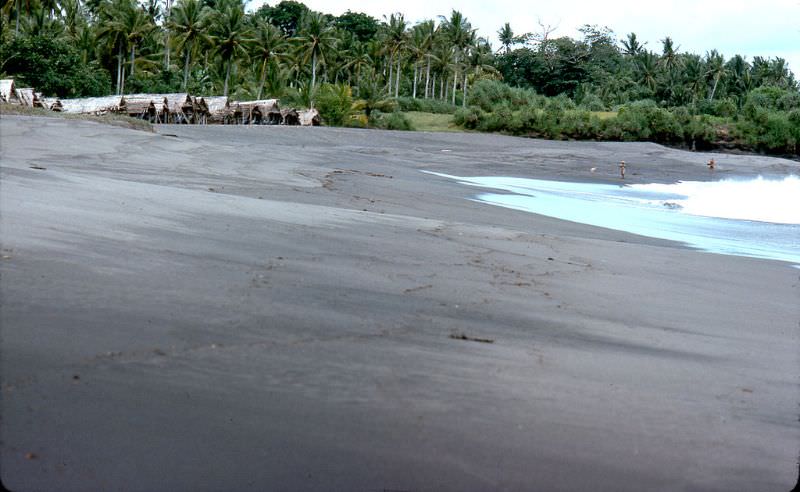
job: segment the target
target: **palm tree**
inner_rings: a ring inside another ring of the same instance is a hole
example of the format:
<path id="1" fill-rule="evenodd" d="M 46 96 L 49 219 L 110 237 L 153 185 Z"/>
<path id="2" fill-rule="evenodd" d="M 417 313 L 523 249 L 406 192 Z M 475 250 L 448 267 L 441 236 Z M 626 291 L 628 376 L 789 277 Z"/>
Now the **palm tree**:
<path id="1" fill-rule="evenodd" d="M 474 42 L 475 36 L 475 30 L 471 29 L 471 25 L 459 11 L 453 10 L 449 19 L 443 18 L 443 29 L 454 51 L 453 68 L 454 66 L 453 83 L 452 103 L 455 104 L 456 88 L 458 80 L 458 70 L 461 59 L 465 54 L 466 49 Z"/>
<path id="2" fill-rule="evenodd" d="M 254 54 L 257 59 L 261 61 L 259 84 L 257 95 L 257 99 L 261 98 L 267 74 L 267 69 L 273 60 L 277 61 L 281 57 L 285 55 L 285 51 L 288 46 L 288 42 L 282 31 L 278 28 L 262 19 L 257 20 L 255 32 L 255 39 L 253 44 Z"/>
<path id="3" fill-rule="evenodd" d="M 171 30 L 169 24 L 169 19 L 171 18 L 172 4 L 172 0 L 165 0 L 165 4 L 164 13 L 163 17 L 165 22 L 163 27 L 164 31 L 164 52 L 165 56 L 164 63 L 164 69 L 169 71 L 170 67 L 170 63 L 171 45 L 170 47 Z"/>
<path id="4" fill-rule="evenodd" d="M 501 44 L 505 49 L 505 53 L 508 54 L 510 53 L 510 46 L 516 42 L 514 34 L 508 22 L 506 22 L 503 27 L 499 30 L 497 32 L 498 37 Z"/>
<path id="5" fill-rule="evenodd" d="M 356 81 L 361 80 L 361 74 L 365 67 L 373 66 L 374 62 L 370 54 L 370 48 L 369 43 L 356 42 L 351 50 L 349 63 L 350 73 L 354 73 Z"/>
<path id="6" fill-rule="evenodd" d="M 705 74 L 706 70 L 705 65 L 701 58 L 697 55 L 686 55 L 683 65 L 683 72 L 684 84 L 692 96 L 692 102 L 695 102 L 700 96 L 701 98 L 706 86 Z"/>
<path id="7" fill-rule="evenodd" d="M 393 68 L 396 60 L 397 66 L 395 85 L 395 97 L 399 96 L 399 85 L 401 73 L 400 73 L 402 53 L 407 43 L 407 35 L 406 33 L 407 23 L 404 18 L 403 14 L 397 13 L 390 15 L 386 29 L 386 48 L 390 54 L 389 61 L 390 70 L 389 77 L 389 87 L 391 92 Z"/>
<path id="8" fill-rule="evenodd" d="M 433 85 L 433 91 L 435 94 L 436 76 L 439 75 L 439 99 L 445 100 L 445 91 L 444 87 L 445 83 L 448 78 L 448 72 L 453 65 L 454 57 L 454 50 L 452 46 L 442 38 L 439 42 L 435 44 L 432 58 L 434 74 Z"/>
<path id="9" fill-rule="evenodd" d="M 432 20 L 428 20 L 422 22 L 415 27 L 415 31 L 422 37 L 419 48 L 426 61 L 425 99 L 429 98 L 429 92 L 431 69 L 431 61 L 434 56 L 432 52 L 437 36 L 438 31 L 434 21 Z"/>
<path id="10" fill-rule="evenodd" d="M 59 11 L 60 14 L 60 8 L 58 0 L 39 0 L 39 5 L 42 10 L 47 13 L 47 18 L 52 20 L 55 12 Z"/>
<path id="11" fill-rule="evenodd" d="M 367 124 L 369 124 L 369 120 L 374 110 L 380 110 L 385 111 L 393 109 L 395 103 L 391 100 L 391 96 L 387 90 L 385 85 L 381 82 L 378 74 L 373 71 L 370 73 L 366 73 L 363 78 L 359 81 L 359 98 L 353 105 L 353 109 L 358 110 L 363 110 L 367 118 Z"/>
<path id="12" fill-rule="evenodd" d="M 299 45 L 300 58 L 303 63 L 311 62 L 312 77 L 310 82 L 313 88 L 316 84 L 317 67 L 319 62 L 325 63 L 326 55 L 336 46 L 337 40 L 334 29 L 329 20 L 321 14 L 313 11 L 308 11 L 303 16 L 301 20 L 301 26 L 297 37 L 293 39 Z"/>
<path id="13" fill-rule="evenodd" d="M 421 64 L 425 59 L 426 52 L 427 36 L 423 28 L 421 28 L 422 24 L 418 24 L 412 29 L 410 38 L 409 49 L 413 62 L 414 75 L 413 79 L 412 98 L 416 98 L 418 81 L 421 76 L 421 68 Z"/>
<path id="14" fill-rule="evenodd" d="M 746 60 L 742 56 L 737 54 L 726 63 L 732 82 L 731 87 L 738 97 L 740 107 L 744 100 L 747 93 L 753 89 L 753 79 L 750 71 L 750 67 Z"/>
<path id="15" fill-rule="evenodd" d="M 73 42 L 80 52 L 82 62 L 86 65 L 90 60 L 94 60 L 96 56 L 96 52 L 97 38 L 93 29 L 89 26 L 85 25 L 77 32 L 73 39 Z"/>
<path id="16" fill-rule="evenodd" d="M 635 33 L 629 33 L 626 40 L 622 40 L 621 43 L 624 49 L 623 52 L 626 55 L 630 57 L 636 57 L 644 51 L 644 46 L 648 43 L 641 43 L 639 42 Z"/>
<path id="17" fill-rule="evenodd" d="M 78 0 L 61 0 L 61 6 L 63 10 L 63 21 L 68 35 L 73 40 L 79 37 L 81 30 L 88 24 L 85 18 L 85 13 L 80 1 Z"/>
<path id="18" fill-rule="evenodd" d="M 99 13 L 100 28 L 97 33 L 97 37 L 98 41 L 105 42 L 107 47 L 112 51 L 117 51 L 116 94 L 122 94 L 124 87 L 124 70 L 123 63 L 124 51 L 127 47 L 127 30 L 123 18 L 125 10 L 130 10 L 134 8 L 130 0 L 113 0 L 110 3 L 102 4 Z"/>
<path id="19" fill-rule="evenodd" d="M 150 33 L 154 27 L 144 9 L 138 6 L 123 10 L 123 21 L 127 39 L 127 43 L 130 48 L 130 71 L 129 76 L 134 76 L 135 58 L 136 46 Z"/>
<path id="20" fill-rule="evenodd" d="M 670 75 L 674 72 L 674 70 L 680 67 L 681 61 L 677 51 L 680 48 L 675 48 L 674 44 L 671 38 L 667 36 L 662 40 L 663 50 L 662 55 L 658 63 L 665 68 Z"/>
<path id="21" fill-rule="evenodd" d="M 653 52 L 645 51 L 637 57 L 637 68 L 639 75 L 639 80 L 641 84 L 649 88 L 653 92 L 655 92 L 657 84 L 656 73 L 656 69 L 658 62 L 658 57 Z"/>
<path id="22" fill-rule="evenodd" d="M 187 89 L 189 72 L 191 59 L 199 45 L 203 43 L 210 44 L 211 40 L 207 33 L 209 9 L 202 6 L 200 0 L 182 0 L 172 11 L 169 28 L 176 33 L 176 41 L 178 50 L 184 53 L 184 64 L 183 91 Z"/>
<path id="23" fill-rule="evenodd" d="M 709 81 L 713 80 L 714 83 L 709 97 L 709 101 L 713 101 L 719 82 L 728 75 L 729 71 L 725 65 L 724 57 L 715 50 L 707 53 L 706 58 L 706 76 Z"/>
<path id="24" fill-rule="evenodd" d="M 790 77 L 790 73 L 785 59 L 777 57 L 775 59 L 769 62 L 769 75 L 772 84 L 781 87 L 785 87 L 789 85 Z"/>
<path id="25" fill-rule="evenodd" d="M 245 22 L 245 15 L 241 4 L 226 5 L 223 11 L 213 13 L 213 20 L 215 31 L 213 37 L 215 42 L 214 53 L 220 56 L 225 68 L 225 75 L 223 89 L 223 95 L 227 97 L 231 70 L 234 59 L 240 58 L 246 59 L 248 55 L 247 45 L 252 41 L 248 27 Z"/>

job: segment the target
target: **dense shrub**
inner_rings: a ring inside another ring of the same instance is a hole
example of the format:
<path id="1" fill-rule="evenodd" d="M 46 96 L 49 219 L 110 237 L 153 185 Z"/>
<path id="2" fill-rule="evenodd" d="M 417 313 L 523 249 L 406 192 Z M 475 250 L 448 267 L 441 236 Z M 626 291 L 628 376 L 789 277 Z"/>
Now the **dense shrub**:
<path id="1" fill-rule="evenodd" d="M 376 110 L 372 114 L 369 120 L 369 125 L 374 128 L 393 130 L 403 130 L 408 131 L 415 130 L 411 122 L 404 114 L 399 112 L 387 113 L 383 113 Z"/>
<path id="2" fill-rule="evenodd" d="M 795 110 L 790 113 L 769 111 L 760 107 L 757 112 L 757 117 L 740 121 L 736 127 L 738 137 L 744 140 L 747 145 L 764 152 L 784 154 L 797 154 L 800 140 L 800 114 Z"/>
<path id="3" fill-rule="evenodd" d="M 480 121 L 483 117 L 483 112 L 480 108 L 473 106 L 469 106 L 471 107 L 458 109 L 455 113 L 453 120 L 455 124 L 470 129 L 475 129 Z"/>
<path id="4" fill-rule="evenodd" d="M 349 117 L 352 112 L 353 100 L 350 86 L 343 84 L 323 84 L 318 90 L 315 102 L 316 107 L 319 111 L 324 124 L 334 126 L 343 126 L 349 119 Z"/>
<path id="5" fill-rule="evenodd" d="M 605 111 L 606 107 L 601 98 L 594 94 L 586 94 L 582 99 L 580 105 L 581 108 L 588 111 Z"/>
<path id="6" fill-rule="evenodd" d="M 770 86 L 763 86 L 751 91 L 747 96 L 746 103 L 751 103 L 762 108 L 773 109 L 778 109 L 778 101 L 784 96 L 788 94 L 788 91 L 778 87 Z"/>
<path id="7" fill-rule="evenodd" d="M 3 60 L 3 71 L 9 76 L 15 78 L 17 87 L 32 87 L 46 96 L 73 97 L 106 95 L 111 92 L 111 79 L 107 71 L 99 67 L 95 62 L 83 63 L 76 48 L 68 42 L 44 35 L 19 35 L 0 45 L 0 60 Z"/>
<path id="8" fill-rule="evenodd" d="M 496 107 L 501 104 L 506 104 L 512 107 L 517 108 L 525 106 L 537 107 L 541 108 L 544 104 L 545 98 L 536 94 L 532 89 L 513 88 L 502 82 L 488 79 L 484 79 L 475 83 L 470 89 L 468 96 L 468 104 L 480 107 L 483 111 L 490 112 Z"/>

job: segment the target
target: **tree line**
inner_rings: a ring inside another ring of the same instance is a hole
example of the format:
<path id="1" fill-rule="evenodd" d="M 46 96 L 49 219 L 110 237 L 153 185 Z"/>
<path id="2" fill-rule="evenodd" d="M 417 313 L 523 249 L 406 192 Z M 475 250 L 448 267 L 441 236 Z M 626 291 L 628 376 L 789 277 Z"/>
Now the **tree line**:
<path id="1" fill-rule="evenodd" d="M 243 0 L 153 0 L 142 3 L 132 0 L 3 0 L 2 9 L 4 59 L 2 73 L 21 77 L 49 95 L 97 95 L 110 91 L 119 94 L 135 91 L 187 90 L 199 93 L 219 93 L 243 98 L 280 97 L 290 90 L 311 92 L 322 83 L 351 85 L 357 93 L 363 81 L 381 80 L 386 97 L 411 96 L 456 101 L 456 92 L 463 93 L 476 74 L 496 72 L 489 43 L 477 37 L 476 32 L 462 14 L 454 10 L 450 16 L 411 25 L 400 13 L 390 14 L 381 21 L 362 13 L 348 12 L 338 17 L 310 10 L 304 4 L 289 0 L 246 13 Z M 100 71 L 96 84 L 68 86 L 41 76 L 51 68 L 70 72 Z"/>
<path id="2" fill-rule="evenodd" d="M 13 76 L 47 94 L 67 97 L 149 92 L 183 92 L 229 95 L 238 100 L 278 98 L 304 106 L 318 105 L 327 123 L 346 124 L 353 109 L 363 111 L 367 117 L 396 108 L 453 113 L 462 106 L 460 121 L 477 128 L 526 133 L 526 125 L 505 128 L 503 124 L 468 122 L 491 114 L 516 116 L 524 106 L 514 105 L 511 87 L 546 98 L 527 108 L 573 107 L 590 112 L 616 112 L 626 106 L 653 106 L 671 112 L 688 113 L 690 122 L 702 117 L 748 121 L 763 126 L 779 120 L 784 142 L 767 148 L 796 149 L 793 111 L 800 110 L 798 84 L 784 59 L 735 56 L 727 59 L 713 48 L 702 55 L 682 51 L 669 35 L 650 48 L 632 32 L 619 39 L 609 27 L 583 25 L 577 38 L 553 36 L 554 29 L 542 24 L 538 32 L 514 33 L 508 23 L 498 29 L 499 48 L 495 51 L 460 11 L 412 24 L 400 13 L 391 13 L 379 19 L 351 10 L 338 16 L 313 11 L 300 2 L 289 0 L 247 11 L 243 0 L 97 0 L 0 0 L 0 75 Z M 494 99 L 495 108 L 486 108 L 486 94 L 493 92 L 511 99 Z M 528 133 L 558 138 L 559 132 L 532 130 Z M 547 103 L 547 98 L 560 98 L 561 103 Z M 482 95 L 471 92 L 480 86 Z"/>

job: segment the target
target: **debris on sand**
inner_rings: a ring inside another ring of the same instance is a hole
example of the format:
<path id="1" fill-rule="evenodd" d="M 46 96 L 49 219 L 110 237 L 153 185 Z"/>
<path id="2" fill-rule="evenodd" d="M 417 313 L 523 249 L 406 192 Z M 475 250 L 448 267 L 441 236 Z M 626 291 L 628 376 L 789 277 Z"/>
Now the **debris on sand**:
<path id="1" fill-rule="evenodd" d="M 449 336 L 452 339 L 460 340 L 477 342 L 482 343 L 490 343 L 488 344 L 494 343 L 494 339 L 484 338 L 469 336 L 463 333 L 454 333 Z"/>
<path id="2" fill-rule="evenodd" d="M 433 286 L 432 284 L 425 284 L 427 285 L 417 286 L 419 287 L 408 288 L 404 290 L 404 293 L 410 293 L 430 288 L 434 287 Z"/>

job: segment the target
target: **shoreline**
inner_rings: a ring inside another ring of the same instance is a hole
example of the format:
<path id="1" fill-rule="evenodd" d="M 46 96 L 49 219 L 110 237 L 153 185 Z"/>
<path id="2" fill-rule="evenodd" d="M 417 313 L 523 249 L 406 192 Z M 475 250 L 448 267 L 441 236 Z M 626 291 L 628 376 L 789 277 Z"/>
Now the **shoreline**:
<path id="1" fill-rule="evenodd" d="M 797 270 L 781 262 L 697 252 L 674 243 L 472 202 L 468 187 L 420 173 L 425 169 L 455 175 L 512 175 L 542 179 L 610 180 L 617 161 L 631 162 L 631 183 L 665 182 L 704 174 L 707 157 L 654 145 L 547 141 L 492 135 L 279 127 L 169 127 L 170 136 L 65 120 L 37 121 L 4 115 L 0 120 L 0 270 L 0 389 L 0 471 L 10 489 L 92 488 L 230 490 L 494 490 L 498 489 L 597 490 L 789 490 L 797 479 L 798 331 Z M 736 155 L 718 162 L 728 174 L 797 173 L 796 162 Z"/>

